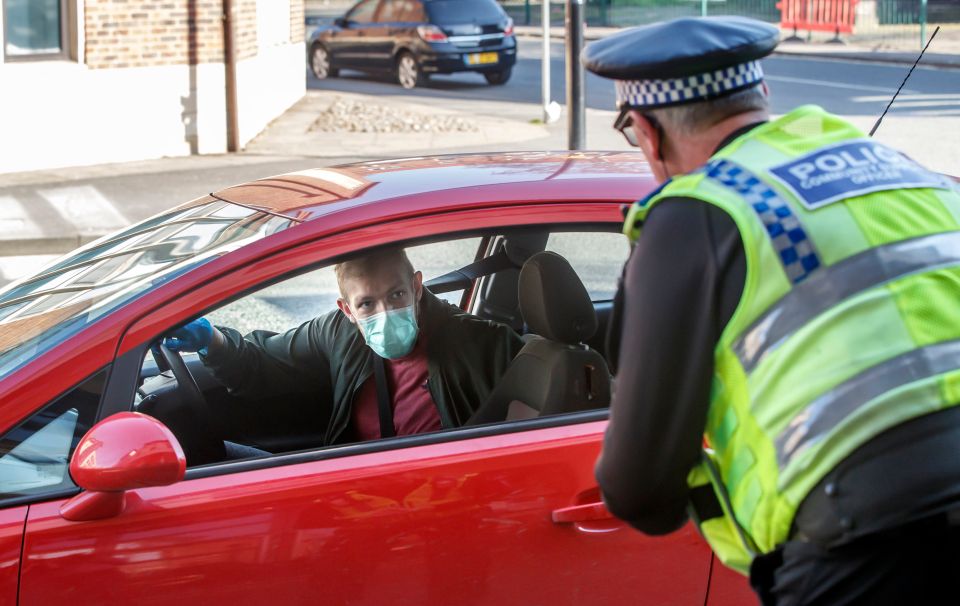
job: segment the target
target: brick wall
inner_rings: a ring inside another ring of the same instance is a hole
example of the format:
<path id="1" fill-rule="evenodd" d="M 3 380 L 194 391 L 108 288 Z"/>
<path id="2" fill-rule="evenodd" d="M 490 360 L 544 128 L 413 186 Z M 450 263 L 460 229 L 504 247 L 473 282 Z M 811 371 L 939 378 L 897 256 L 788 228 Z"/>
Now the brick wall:
<path id="1" fill-rule="evenodd" d="M 85 52 L 87 65 L 92 68 L 117 68 L 142 66 L 223 62 L 223 39 L 221 17 L 222 0 L 86 0 L 85 11 L 86 45 Z"/>
<path id="2" fill-rule="evenodd" d="M 256 0 L 233 0 L 234 14 L 234 31 L 237 61 L 254 56 L 258 53 L 257 38 L 257 19 Z"/>
<path id="3" fill-rule="evenodd" d="M 293 43 L 303 42 L 305 38 L 305 7 L 304 0 L 290 0 L 290 41 Z"/>
<path id="4" fill-rule="evenodd" d="M 85 0 L 85 53 L 87 66 L 94 69 L 223 62 L 222 0 Z M 256 0 L 233 0 L 235 37 L 237 59 L 242 60 L 257 55 L 257 21 Z M 304 0 L 290 0 L 290 41 L 299 43 L 304 37 Z"/>

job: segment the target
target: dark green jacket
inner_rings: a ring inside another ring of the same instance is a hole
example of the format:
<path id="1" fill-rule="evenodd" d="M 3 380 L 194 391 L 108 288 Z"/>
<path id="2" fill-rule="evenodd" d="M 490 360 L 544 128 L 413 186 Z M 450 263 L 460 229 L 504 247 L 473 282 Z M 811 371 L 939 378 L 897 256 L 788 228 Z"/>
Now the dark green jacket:
<path id="1" fill-rule="evenodd" d="M 360 332 L 341 311 L 335 310 L 281 334 L 257 330 L 244 337 L 232 329 L 220 327 L 229 344 L 226 349 L 205 357 L 204 362 L 232 393 L 251 399 L 288 394 L 301 396 L 331 411 L 324 442 L 330 444 L 341 442 L 350 424 L 353 400 L 362 385 L 372 375 L 372 350 L 366 345 Z M 429 372 L 428 386 L 445 428 L 460 427 L 485 401 L 510 362 L 523 345 L 521 338 L 508 326 L 481 319 L 439 299 L 424 289 L 420 310 L 421 338 L 426 337 Z"/>

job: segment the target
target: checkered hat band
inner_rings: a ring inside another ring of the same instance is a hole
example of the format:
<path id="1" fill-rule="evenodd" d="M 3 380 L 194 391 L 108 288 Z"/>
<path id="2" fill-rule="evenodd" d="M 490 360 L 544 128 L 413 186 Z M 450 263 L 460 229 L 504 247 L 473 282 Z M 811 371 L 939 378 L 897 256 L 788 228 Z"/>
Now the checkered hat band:
<path id="1" fill-rule="evenodd" d="M 615 82 L 618 108 L 625 105 L 640 107 L 661 107 L 712 98 L 759 83 L 763 77 L 762 69 L 759 61 L 752 61 L 712 72 L 668 80 L 619 80 Z"/>

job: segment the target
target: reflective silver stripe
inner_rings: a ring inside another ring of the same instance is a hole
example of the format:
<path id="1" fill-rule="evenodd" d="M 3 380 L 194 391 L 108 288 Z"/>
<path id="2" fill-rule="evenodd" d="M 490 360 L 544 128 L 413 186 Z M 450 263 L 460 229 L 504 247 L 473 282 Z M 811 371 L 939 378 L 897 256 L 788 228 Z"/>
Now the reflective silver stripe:
<path id="1" fill-rule="evenodd" d="M 845 419 L 872 400 L 894 389 L 913 382 L 930 378 L 960 368 L 960 339 L 913 350 L 869 368 L 816 399 L 793 419 L 775 440 L 778 462 L 781 472 L 797 456 L 820 440 Z"/>
<path id="2" fill-rule="evenodd" d="M 960 264 L 960 232 L 952 231 L 898 242 L 867 250 L 811 274 L 807 280 L 794 285 L 792 289 L 752 324 L 733 344 L 733 349 L 748 375 L 761 361 L 791 335 L 815 317 L 849 297 L 868 289 L 916 272 L 933 270 L 953 265 Z"/>

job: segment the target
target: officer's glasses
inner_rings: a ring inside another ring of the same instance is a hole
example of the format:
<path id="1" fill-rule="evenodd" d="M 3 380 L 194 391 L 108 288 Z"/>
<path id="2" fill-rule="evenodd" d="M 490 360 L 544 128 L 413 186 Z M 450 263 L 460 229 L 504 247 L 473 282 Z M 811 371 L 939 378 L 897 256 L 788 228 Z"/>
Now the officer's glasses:
<path id="1" fill-rule="evenodd" d="M 620 112 L 613 125 L 614 129 L 620 132 L 624 137 L 630 146 L 637 147 L 639 146 L 637 135 L 633 128 L 633 120 L 629 113 L 632 108 L 626 105 Z"/>
<path id="2" fill-rule="evenodd" d="M 631 109 L 637 109 L 632 107 L 624 107 L 621 111 L 614 123 L 614 129 L 618 130 L 624 137 L 630 146 L 639 147 L 639 142 L 636 132 L 633 127 L 633 120 L 629 113 Z M 660 122 L 652 115 L 644 112 L 643 116 L 659 134 L 662 140 L 664 133 Z"/>

